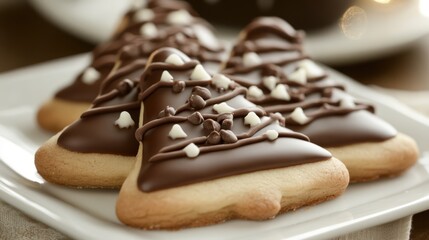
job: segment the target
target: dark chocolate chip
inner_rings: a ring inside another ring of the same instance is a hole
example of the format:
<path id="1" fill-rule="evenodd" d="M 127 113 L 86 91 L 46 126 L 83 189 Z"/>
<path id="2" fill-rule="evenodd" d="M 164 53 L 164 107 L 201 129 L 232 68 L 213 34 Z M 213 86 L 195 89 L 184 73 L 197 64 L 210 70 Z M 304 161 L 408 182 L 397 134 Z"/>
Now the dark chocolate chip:
<path id="1" fill-rule="evenodd" d="M 231 119 L 226 119 L 222 121 L 221 128 L 227 130 L 231 130 L 233 125 L 233 120 Z"/>
<path id="2" fill-rule="evenodd" d="M 199 124 L 203 123 L 204 119 L 200 112 L 195 112 L 189 116 L 187 117 L 189 118 L 187 118 L 189 122 L 190 122 L 194 125 L 201 125 Z"/>
<path id="3" fill-rule="evenodd" d="M 207 139 L 207 144 L 211 145 L 215 145 L 220 143 L 221 139 L 219 132 L 214 131 L 210 133 Z"/>
<path id="4" fill-rule="evenodd" d="M 206 104 L 205 100 L 200 96 L 196 95 L 193 94 L 189 99 L 189 103 L 192 108 L 198 110 L 204 108 Z"/>
<path id="5" fill-rule="evenodd" d="M 211 119 L 208 119 L 203 122 L 203 128 L 209 132 L 214 131 L 219 131 L 221 128 L 220 124 L 217 122 Z"/>
<path id="6" fill-rule="evenodd" d="M 223 142 L 228 143 L 234 143 L 238 141 L 237 136 L 230 130 L 221 130 L 220 133 L 221 139 L 222 137 Z"/>
<path id="7" fill-rule="evenodd" d="M 193 88 L 192 93 L 195 95 L 201 96 L 204 100 L 210 99 L 211 97 L 211 93 L 209 89 L 203 87 L 197 86 Z"/>
<path id="8" fill-rule="evenodd" d="M 233 114 L 229 113 L 224 113 L 222 114 L 217 117 L 217 121 L 220 122 L 221 122 L 227 119 L 231 119 L 232 121 L 233 117 Z"/>
<path id="9" fill-rule="evenodd" d="M 174 93 L 178 93 L 182 92 L 185 88 L 186 85 L 184 81 L 175 81 L 173 84 L 173 91 Z"/>
<path id="10" fill-rule="evenodd" d="M 166 108 L 159 113 L 158 117 L 160 118 L 164 117 L 173 116 L 175 115 L 176 111 L 173 107 L 167 106 Z"/>

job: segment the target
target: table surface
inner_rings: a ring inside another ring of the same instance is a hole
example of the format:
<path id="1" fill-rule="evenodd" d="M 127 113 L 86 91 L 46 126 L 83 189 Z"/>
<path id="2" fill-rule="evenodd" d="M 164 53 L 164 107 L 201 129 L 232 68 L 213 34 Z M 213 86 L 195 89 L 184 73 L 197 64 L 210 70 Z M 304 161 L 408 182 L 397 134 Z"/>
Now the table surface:
<path id="1" fill-rule="evenodd" d="M 42 17 L 30 7 L 26 1 L 18 1 L 17 2 L 0 8 L 0 73 L 6 71 L 58 58 L 90 51 L 95 46 L 70 35 L 56 27 Z M 340 71 L 365 84 L 377 85 L 382 87 L 406 90 L 429 90 L 429 36 L 402 52 L 385 58 L 351 66 L 333 67 Z M 414 215 L 411 235 L 411 239 L 420 240 L 429 239 L 429 229 L 426 224 L 429 220 L 429 211 Z"/>

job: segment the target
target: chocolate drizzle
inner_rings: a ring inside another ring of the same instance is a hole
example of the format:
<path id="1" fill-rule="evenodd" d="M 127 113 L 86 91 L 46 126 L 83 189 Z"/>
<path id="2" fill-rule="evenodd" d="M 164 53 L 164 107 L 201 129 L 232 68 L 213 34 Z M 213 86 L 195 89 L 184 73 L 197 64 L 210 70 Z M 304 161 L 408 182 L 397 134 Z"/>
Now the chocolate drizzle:
<path id="1" fill-rule="evenodd" d="M 247 98 L 256 104 L 263 106 L 266 111 L 270 113 L 280 112 L 284 115 L 287 127 L 309 136 L 311 141 L 325 147 L 341 146 L 354 143 L 373 141 L 382 141 L 396 136 L 396 130 L 388 124 L 378 119 L 372 114 L 375 110 L 372 106 L 356 100 L 346 93 L 343 86 L 329 76 L 325 71 L 310 60 L 303 52 L 301 46 L 303 34 L 294 30 L 290 25 L 278 18 L 259 18 L 243 30 L 237 43 L 233 48 L 230 58 L 225 66 L 223 73 L 236 82 L 247 87 L 256 86 L 263 94 L 255 96 L 248 94 Z M 260 59 L 253 65 L 245 65 L 245 55 L 250 52 Z M 299 108 L 303 109 L 304 116 L 293 112 Z M 273 90 L 280 85 L 284 85 L 284 93 L 281 89 Z"/>
<path id="2" fill-rule="evenodd" d="M 113 154 L 127 156 L 135 156 L 138 148 L 138 142 L 132 137 L 137 128 L 137 124 L 128 128 L 120 128 L 114 124 L 119 117 L 122 111 L 128 111 L 135 123 L 138 123 L 140 112 L 140 104 L 137 100 L 139 91 L 138 87 L 128 88 L 125 92 L 121 84 L 106 95 L 101 95 L 97 100 L 97 106 L 84 113 L 82 117 L 64 130 L 60 135 L 57 142 L 58 145 L 68 150 L 83 153 L 94 153 Z M 128 80 L 124 80 L 122 84 L 128 84 Z M 138 84 L 133 85 L 138 86 Z"/>
<path id="3" fill-rule="evenodd" d="M 80 119 L 63 131 L 58 141 L 59 145 L 66 149 L 77 152 L 115 154 L 129 156 L 136 156 L 138 148 L 138 143 L 134 137 L 137 126 L 126 129 L 119 129 L 114 123 L 122 111 L 128 111 L 136 124 L 139 120 L 140 103 L 139 99 L 140 89 L 137 83 L 143 72 L 150 53 L 160 47 L 167 46 L 173 46 L 183 50 L 193 57 L 200 60 L 203 66 L 216 72 L 224 56 L 225 49 L 216 40 L 210 30 L 203 24 L 199 24 L 199 19 L 193 19 L 193 26 L 180 26 L 161 24 L 158 30 L 159 36 L 148 38 L 134 38 L 132 43 L 122 47 L 117 55 L 115 64 L 111 71 L 103 82 L 96 82 L 100 88 L 99 95 L 93 102 L 93 107 L 81 115 Z M 161 11 L 159 5 L 155 13 L 159 10 L 164 14 L 176 10 L 170 6 Z M 181 87 L 177 82 L 173 88 L 179 91 Z M 168 1 L 162 0 L 158 4 L 165 3 Z M 214 42 L 213 46 L 207 43 Z M 116 137 L 119 131 L 120 137 Z M 163 113 L 169 114 L 169 111 Z"/>
<path id="4" fill-rule="evenodd" d="M 323 149 L 309 143 L 305 135 L 291 131 L 281 126 L 285 121 L 283 117 L 278 114 L 267 115 L 266 112 L 245 99 L 246 89 L 234 83 L 230 83 L 228 89 L 220 88 L 211 80 L 189 80 L 191 74 L 198 62 L 190 60 L 186 56 L 174 49 L 168 48 L 158 50 L 151 56 L 149 63 L 141 79 L 140 88 L 145 90 L 139 95 L 144 105 L 143 124 L 136 132 L 136 138 L 143 143 L 143 162 L 138 181 L 138 186 L 142 191 L 149 192 L 254 171 L 290 166 L 329 159 L 331 155 Z M 175 54 L 183 60 L 184 64 L 178 66 L 166 63 L 165 61 L 171 54 Z M 185 133 L 184 137 L 178 139 L 169 137 L 176 124 Z M 163 71 L 168 71 L 173 77 L 173 82 L 160 82 Z M 245 119 L 250 113 L 254 114 L 255 122 L 246 123 Z M 275 139 L 268 135 L 268 129 L 276 133 Z M 175 91 L 175 87 L 180 81 L 181 91 Z M 193 104 L 196 98 L 205 103 Z M 269 152 L 260 151 L 267 147 L 271 148 Z M 192 148 L 189 153 L 185 148 Z"/>

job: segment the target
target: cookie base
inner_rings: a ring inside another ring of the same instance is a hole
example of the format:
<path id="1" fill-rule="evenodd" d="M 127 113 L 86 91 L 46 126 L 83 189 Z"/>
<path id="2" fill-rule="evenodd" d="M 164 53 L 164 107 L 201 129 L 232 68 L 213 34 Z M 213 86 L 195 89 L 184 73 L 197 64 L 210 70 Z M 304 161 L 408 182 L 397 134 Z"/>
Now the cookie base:
<path id="1" fill-rule="evenodd" d="M 131 226 L 147 229 L 178 229 L 188 227 L 195 227 L 213 224 L 232 219 L 262 220 L 274 218 L 278 214 L 321 202 L 337 197 L 346 189 L 349 181 L 349 175 L 343 163 L 333 158 L 329 160 L 289 167 L 255 172 L 228 177 L 179 187 L 147 193 L 140 191 L 137 186 L 137 178 L 141 164 L 138 160 L 134 169 L 126 180 L 120 192 L 116 208 L 118 218 L 124 223 Z"/>
<path id="2" fill-rule="evenodd" d="M 72 152 L 57 145 L 57 140 L 60 134 L 58 133 L 37 150 L 35 157 L 35 164 L 39 174 L 49 182 L 66 186 L 80 188 L 120 188 L 129 173 L 134 165 L 136 160 L 135 156 L 130 157 L 110 154 L 88 153 L 82 153 Z"/>
<path id="3" fill-rule="evenodd" d="M 40 127 L 44 129 L 52 132 L 56 132 L 60 131 L 65 127 L 69 125 L 79 118 L 82 113 L 88 109 L 91 105 L 90 103 L 69 101 L 56 98 L 53 98 L 41 106 L 37 113 L 37 121 Z"/>
<path id="4" fill-rule="evenodd" d="M 419 152 L 416 142 L 408 136 L 399 132 L 394 138 L 381 142 L 355 144 L 341 147 L 327 148 L 326 149 L 331 152 L 333 156 L 341 160 L 346 166 L 349 172 L 351 182 L 363 182 L 376 180 L 380 178 L 398 176 L 415 164 L 418 158 Z"/>

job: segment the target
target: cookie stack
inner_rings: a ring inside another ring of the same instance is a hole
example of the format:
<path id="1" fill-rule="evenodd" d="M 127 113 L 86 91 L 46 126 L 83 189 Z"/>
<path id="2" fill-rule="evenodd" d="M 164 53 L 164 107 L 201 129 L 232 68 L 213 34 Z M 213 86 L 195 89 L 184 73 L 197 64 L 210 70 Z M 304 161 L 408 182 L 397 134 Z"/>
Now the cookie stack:
<path id="1" fill-rule="evenodd" d="M 124 224 L 147 229 L 175 229 L 212 224 L 235 218 L 255 220 L 271 219 L 280 213 L 332 199 L 342 194 L 350 181 L 359 182 L 398 175 L 413 165 L 417 158 L 418 150 L 414 141 L 374 115 L 374 107 L 348 95 L 343 86 L 324 69 L 302 52 L 303 35 L 281 19 L 273 18 L 259 18 L 248 25 L 240 34 L 228 57 L 225 48 L 215 37 L 209 24 L 198 17 L 188 4 L 172 0 L 152 0 L 146 5 L 137 4 L 125 16 L 114 38 L 94 51 L 92 63 L 75 80 L 73 84 L 57 93 L 55 97 L 40 109 L 38 119 L 41 126 L 49 130 L 63 129 L 37 150 L 35 164 L 40 174 L 49 182 L 77 188 L 121 188 L 117 203 L 117 216 Z"/>

